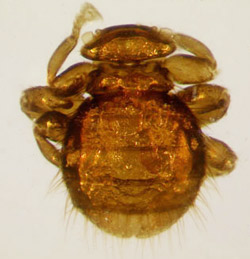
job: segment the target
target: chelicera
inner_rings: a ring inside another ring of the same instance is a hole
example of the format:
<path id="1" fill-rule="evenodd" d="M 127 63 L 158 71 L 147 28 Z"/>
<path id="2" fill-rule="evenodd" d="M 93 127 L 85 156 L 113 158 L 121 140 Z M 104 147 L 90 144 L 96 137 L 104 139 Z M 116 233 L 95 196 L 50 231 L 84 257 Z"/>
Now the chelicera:
<path id="1" fill-rule="evenodd" d="M 204 44 L 189 36 L 165 30 L 139 25 L 125 25 L 110 27 L 99 31 L 81 48 L 81 54 L 93 62 L 82 62 L 72 66 L 62 73 L 57 75 L 60 68 L 67 57 L 77 44 L 81 27 L 87 22 L 99 18 L 101 14 L 91 5 L 86 3 L 74 23 L 72 34 L 61 43 L 52 56 L 48 65 L 48 85 L 31 88 L 24 91 L 21 101 L 22 110 L 34 121 L 34 135 L 41 151 L 48 160 L 61 169 L 63 179 L 74 206 L 101 229 L 114 235 L 124 237 L 148 237 L 159 233 L 173 225 L 194 203 L 205 178 L 228 174 L 235 166 L 236 156 L 226 144 L 216 139 L 207 136 L 202 133 L 201 127 L 218 120 L 226 113 L 230 100 L 229 94 L 224 87 L 206 83 L 213 79 L 216 72 L 216 62 L 211 52 Z M 174 54 L 176 48 L 183 49 L 191 54 Z M 180 90 L 176 83 L 190 86 Z"/>

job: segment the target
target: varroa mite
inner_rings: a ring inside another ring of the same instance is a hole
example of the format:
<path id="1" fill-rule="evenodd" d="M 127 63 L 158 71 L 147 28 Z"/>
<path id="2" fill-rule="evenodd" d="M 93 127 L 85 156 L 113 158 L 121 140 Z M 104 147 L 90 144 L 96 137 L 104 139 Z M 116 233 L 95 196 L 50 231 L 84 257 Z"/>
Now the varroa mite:
<path id="1" fill-rule="evenodd" d="M 159 233 L 173 225 L 195 202 L 202 184 L 206 178 L 228 174 L 235 167 L 236 155 L 226 144 L 218 140 L 204 135 L 200 127 L 219 120 L 226 112 L 231 98 L 224 87 L 206 83 L 213 79 L 216 72 L 216 62 L 211 52 L 203 43 L 189 36 L 162 29 L 140 25 L 121 25 L 98 30 L 81 49 L 82 56 L 93 61 L 77 63 L 58 75 L 58 71 L 69 54 L 77 44 L 81 28 L 87 22 L 101 17 L 93 5 L 86 3 L 76 18 L 73 27 L 72 34 L 61 43 L 52 56 L 48 65 L 48 85 L 29 88 L 23 94 L 21 101 L 22 110 L 34 121 L 34 135 L 41 151 L 46 158 L 60 169 L 74 207 L 76 208 L 101 229 L 114 235 L 122 237 L 148 237 Z M 177 48 L 185 50 L 191 54 L 173 54 Z M 190 85 L 182 90 L 176 83 Z"/>

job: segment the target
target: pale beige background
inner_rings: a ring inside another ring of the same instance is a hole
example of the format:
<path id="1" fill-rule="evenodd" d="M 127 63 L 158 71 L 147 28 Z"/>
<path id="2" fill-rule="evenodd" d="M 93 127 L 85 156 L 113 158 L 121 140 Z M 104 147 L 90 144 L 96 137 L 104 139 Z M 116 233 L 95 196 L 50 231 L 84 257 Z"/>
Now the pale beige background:
<path id="1" fill-rule="evenodd" d="M 203 216 L 199 217 L 194 213 L 187 215 L 177 227 L 151 240 L 139 241 L 134 239 L 121 241 L 94 230 L 91 224 L 85 224 L 82 216 L 71 217 L 67 226 L 68 215 L 64 220 L 64 209 L 66 193 L 63 187 L 49 194 L 49 186 L 58 170 L 46 161 L 39 151 L 32 135 L 32 122 L 20 111 L 19 100 L 22 90 L 30 86 L 42 85 L 46 84 L 46 66 L 51 54 L 62 40 L 70 33 L 73 19 L 84 1 L 52 0 L 35 1 L 31 0 L 0 0 L 0 26 L 1 30 L 0 49 L 0 84 L 1 88 L 0 115 L 1 131 L 0 138 L 0 162 L 1 166 L 0 183 L 0 258 L 23 259 L 49 259 L 84 258 L 88 259 L 125 258 L 160 258 L 239 259 L 250 259 L 250 206 L 249 202 L 250 192 L 250 142 L 249 138 L 250 128 L 250 13 L 250 0 L 240 0 L 221 1 L 215 0 L 123 0 L 102 0 L 90 1 L 103 13 L 104 21 L 94 24 L 93 28 L 125 23 L 138 23 L 171 28 L 198 38 L 209 46 L 217 59 L 220 73 L 214 82 L 228 87 L 232 97 L 232 102 L 227 116 L 217 123 L 204 130 L 210 135 L 223 140 L 235 150 L 239 157 L 237 168 L 230 176 L 221 178 L 216 181 L 217 190 L 210 185 L 202 190 L 208 205 L 198 203 Z M 64 67 L 80 60 L 79 46 Z"/>

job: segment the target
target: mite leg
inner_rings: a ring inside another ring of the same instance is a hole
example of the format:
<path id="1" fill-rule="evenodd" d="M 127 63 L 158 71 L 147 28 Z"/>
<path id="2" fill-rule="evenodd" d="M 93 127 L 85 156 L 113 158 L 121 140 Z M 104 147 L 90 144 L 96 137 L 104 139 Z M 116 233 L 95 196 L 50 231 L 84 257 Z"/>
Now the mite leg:
<path id="1" fill-rule="evenodd" d="M 50 162 L 59 167 L 61 166 L 61 154 L 60 149 L 57 149 L 55 145 L 53 145 L 51 141 L 54 141 L 60 143 L 63 141 L 66 133 L 68 120 L 67 116 L 64 115 L 58 112 L 48 112 L 43 115 L 38 119 L 36 121 L 34 129 L 34 134 L 39 147 L 45 158 L 49 160 Z"/>
<path id="2" fill-rule="evenodd" d="M 101 16 L 97 10 L 89 3 L 85 3 L 83 7 L 80 12 L 76 17 L 73 27 L 71 35 L 66 38 L 59 46 L 54 53 L 51 58 L 48 65 L 48 74 L 47 78 L 49 85 L 52 85 L 58 71 L 71 51 L 73 50 L 76 45 L 77 44 L 80 33 L 80 31 L 83 25 L 89 21 L 92 21 L 101 18 Z"/>
<path id="3" fill-rule="evenodd" d="M 21 100 L 21 106 L 22 110 L 26 115 L 32 119 L 37 119 L 43 114 L 50 111 L 57 111 L 66 115 L 72 116 L 79 106 L 86 100 L 82 94 L 79 94 L 67 97 L 59 96 L 56 93 L 53 88 L 47 87 L 33 87 L 35 88 L 30 88 L 24 91 Z"/>
<path id="4" fill-rule="evenodd" d="M 54 110 L 68 115 L 72 115 L 84 100 L 83 93 L 85 92 L 89 73 L 97 68 L 93 64 L 85 63 L 79 63 L 70 67 L 60 75 L 56 77 L 57 73 L 64 61 L 77 43 L 79 36 L 81 27 L 87 22 L 101 17 L 98 12 L 91 4 L 87 3 L 83 7 L 80 13 L 76 18 L 71 35 L 63 41 L 53 54 L 48 65 L 48 82 L 50 87 L 39 87 L 31 88 L 25 91 L 21 99 L 21 106 L 23 111 L 32 119 L 39 118 L 43 113 Z"/>
<path id="5" fill-rule="evenodd" d="M 198 120 L 199 125 L 202 126 L 214 122 L 218 120 L 225 115 L 229 105 L 230 101 L 230 96 L 225 88 L 217 85 L 205 84 L 201 84 L 197 85 L 191 86 L 177 93 L 177 96 L 187 105 Z"/>
<path id="6" fill-rule="evenodd" d="M 223 142 L 213 138 L 204 136 L 206 137 L 204 137 L 207 149 L 206 152 L 207 175 L 210 176 L 219 176 L 224 175 L 229 173 L 234 169 L 237 158 L 237 157 L 233 151 L 224 143 Z"/>
<path id="7" fill-rule="evenodd" d="M 186 35 L 176 33 L 171 36 L 173 40 L 177 46 L 187 51 L 192 53 L 194 55 L 186 55 L 182 54 L 174 55 L 166 59 L 166 60 L 163 66 L 169 70 L 170 76 L 174 81 L 184 84 L 200 83 L 205 82 L 211 80 L 214 76 L 216 72 L 216 62 L 211 52 L 204 44 L 197 40 L 193 38 Z"/>
<path id="8" fill-rule="evenodd" d="M 54 78 L 53 82 L 50 82 L 50 87 L 56 90 L 58 94 L 65 95 L 72 95 L 79 92 L 84 93 L 87 89 L 88 77 L 91 72 L 97 69 L 96 65 L 90 63 L 86 63 L 82 62 L 74 65 L 70 67 L 65 71 L 58 76 Z"/>

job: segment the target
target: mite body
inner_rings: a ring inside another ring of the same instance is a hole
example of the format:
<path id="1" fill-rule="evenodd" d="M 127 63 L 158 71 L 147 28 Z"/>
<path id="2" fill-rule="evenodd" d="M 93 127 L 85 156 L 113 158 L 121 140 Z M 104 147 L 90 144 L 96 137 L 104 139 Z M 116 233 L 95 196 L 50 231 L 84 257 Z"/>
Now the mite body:
<path id="1" fill-rule="evenodd" d="M 69 192 L 73 205 L 101 229 L 114 235 L 122 237 L 148 237 L 161 232 L 173 225 L 194 203 L 202 183 L 207 177 L 227 174 L 234 169 L 236 156 L 228 146 L 220 141 L 204 135 L 200 127 L 218 120 L 226 113 L 230 100 L 229 94 L 224 87 L 206 83 L 214 78 L 216 70 L 216 61 L 208 48 L 202 43 L 195 39 L 185 35 L 145 26 L 133 25 L 125 25 L 110 27 L 99 31 L 81 48 L 81 55 L 93 61 L 75 64 L 59 75 L 57 73 L 64 61 L 77 44 L 81 27 L 85 23 L 101 16 L 91 4 L 85 4 L 81 12 L 76 18 L 71 35 L 63 41 L 51 57 L 48 67 L 48 86 L 41 86 L 28 89 L 24 92 L 21 102 L 22 110 L 35 121 L 34 134 L 41 151 L 47 159 L 61 169 L 63 180 Z M 191 55 L 173 54 L 177 47 L 188 51 Z M 178 92 L 175 83 L 191 85 Z M 56 148 L 56 143 L 61 143 L 61 149 Z"/>

